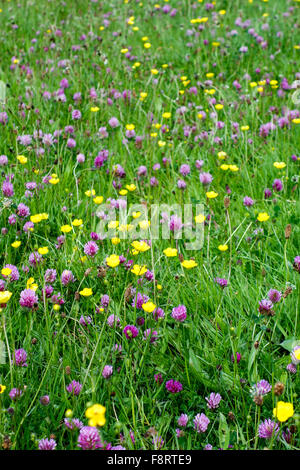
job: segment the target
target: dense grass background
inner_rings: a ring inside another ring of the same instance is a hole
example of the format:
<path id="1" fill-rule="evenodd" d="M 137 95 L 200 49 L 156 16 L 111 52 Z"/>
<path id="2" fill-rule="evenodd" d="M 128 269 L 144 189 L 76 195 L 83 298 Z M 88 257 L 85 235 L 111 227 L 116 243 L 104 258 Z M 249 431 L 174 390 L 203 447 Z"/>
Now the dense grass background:
<path id="1" fill-rule="evenodd" d="M 293 260 L 299 253 L 299 125 L 288 117 L 288 125 L 281 129 L 277 119 L 297 108 L 291 89 L 281 89 L 284 76 L 290 86 L 299 76 L 299 1 L 218 1 L 207 12 L 206 3 L 175 0 L 156 2 L 111 2 L 31 0 L 26 2 L 2 1 L 0 17 L 1 50 L 0 78 L 6 85 L 6 97 L 0 111 L 7 113 L 7 122 L 0 125 L 1 154 L 8 156 L 8 165 L 1 167 L 1 183 L 13 172 L 14 197 L 0 199 L 0 227 L 7 228 L 0 236 L 1 269 L 7 262 L 18 267 L 21 279 L 5 284 L 13 296 L 1 312 L 0 339 L 5 343 L 6 359 L 0 366 L 0 383 L 8 388 L 0 396 L 0 441 L 4 448 L 36 449 L 40 440 L 54 434 L 58 449 L 77 449 L 78 430 L 70 433 L 62 422 L 68 409 L 87 426 L 85 412 L 88 404 L 99 403 L 106 407 L 106 424 L 101 430 L 103 440 L 131 449 L 154 449 L 153 436 L 163 436 L 163 449 L 203 449 L 208 442 L 215 448 L 252 449 L 256 448 L 299 449 L 299 375 L 287 372 L 291 349 L 299 339 L 299 272 L 293 268 Z M 134 183 L 137 190 L 127 193 L 128 204 L 144 202 L 173 204 L 204 203 L 206 217 L 204 245 L 200 251 L 187 252 L 184 240 L 153 240 L 150 251 L 132 256 L 130 240 L 98 242 L 99 250 L 95 258 L 83 259 L 83 248 L 98 224 L 97 207 L 85 191 L 94 189 L 97 196 L 119 199 L 119 190 L 112 185 L 116 163 L 127 171 L 121 187 Z M 277 399 L 273 391 L 266 396 L 262 407 L 256 406 L 250 393 L 251 386 L 264 378 L 272 385 L 279 381 L 286 385 L 280 400 L 294 403 L 295 415 L 281 428 L 294 427 L 293 441 L 258 439 L 258 424 L 271 416 Z M 151 269 L 162 290 L 151 280 L 138 285 L 136 276 L 121 266 L 106 269 L 105 277 L 97 277 L 99 266 L 105 267 L 105 258 L 114 252 Z M 165 311 L 165 318 L 156 322 L 152 315 L 139 311 L 126 302 L 126 290 L 131 284 Z M 8 218 L 22 201 L 30 208 L 30 215 L 47 212 L 49 219 L 34 225 L 34 232 L 23 232 L 24 219 L 17 217 L 16 225 L 9 225 Z M 56 312 L 50 299 L 43 299 L 44 275 L 49 267 L 58 271 L 53 294 L 60 292 L 66 303 Z M 276 305 L 273 318 L 259 314 L 258 305 L 272 287 L 284 293 L 289 286 L 292 292 Z M 30 276 L 38 285 L 39 306 L 33 310 L 20 308 L 19 297 Z M 218 192 L 216 199 L 207 199 L 194 162 L 204 160 L 203 171 L 213 174 L 210 190 Z M 63 131 L 50 148 L 34 137 L 30 145 L 23 146 L 17 136 L 53 133 Z M 162 251 L 169 246 L 176 247 L 185 260 L 193 257 L 199 265 L 191 270 L 182 269 L 179 258 L 167 258 Z M 77 218 L 83 220 L 83 228 L 74 227 L 59 250 L 55 245 L 62 226 Z M 137 338 L 129 342 L 121 331 L 128 324 L 135 324 L 139 316 L 146 318 Z M 193 427 L 193 416 L 203 411 L 211 420 L 206 433 L 198 434 Z M 36 269 L 28 264 L 29 254 L 46 245 L 50 249 Z M 28 368 L 10 364 L 15 349 L 26 349 Z M 205 398 L 212 392 L 218 392 L 223 397 L 218 410 L 208 410 Z M 187 306 L 187 319 L 182 323 L 175 322 L 170 313 L 179 304 Z M 182 438 L 176 436 L 177 419 L 184 412 L 191 418 Z M 265 200 L 264 188 L 271 188 L 275 177 L 282 180 L 284 189 Z M 127 124 L 134 123 L 136 134 L 143 137 L 141 146 L 132 139 L 124 141 Z M 65 104 L 54 97 L 64 77 L 69 81 Z M 182 393 L 170 394 L 164 384 L 172 378 L 183 383 Z M 78 397 L 71 397 L 65 388 L 74 379 L 84 385 Z M 71 269 L 76 281 L 70 286 L 64 287 L 59 278 L 64 269 Z M 101 149 L 109 149 L 109 158 L 100 169 L 94 166 L 95 157 Z M 155 345 L 141 339 L 147 327 L 159 332 Z M 110 296 L 109 308 L 100 314 L 94 311 L 104 293 Z M 25 197 L 25 183 L 34 181 L 40 186 L 31 199 Z M 216 114 L 225 127 L 217 130 L 212 98 L 225 107 Z M 109 328 L 106 321 L 111 313 L 121 318 L 121 328 Z M 75 149 L 68 148 L 66 126 L 74 126 Z M 275 128 L 266 138 L 260 136 L 261 125 L 273 121 Z M 7 393 L 14 387 L 26 390 L 14 403 Z M 56 173 L 60 181 L 56 185 L 42 184 L 43 177 Z M 114 98 L 112 90 L 131 91 L 131 99 Z M 110 379 L 102 378 L 102 369 L 108 363 L 115 369 Z M 74 294 L 86 286 L 93 289 L 93 296 L 85 298 Z M 268 44 L 263 48 L 248 31 L 252 27 Z M 151 126 L 151 112 L 155 123 L 166 124 L 169 130 L 165 134 Z M 183 179 L 178 170 L 185 162 L 191 166 L 191 173 Z M 237 164 L 238 172 L 220 170 L 221 163 Z M 86 328 L 79 323 L 81 315 L 92 317 L 93 323 Z M 227 278 L 229 286 L 223 289 L 214 282 L 215 277 Z M 146 165 L 148 176 L 137 179 L 137 168 Z M 244 207 L 243 197 L 249 196 L 256 202 L 252 208 Z M 267 212 L 271 217 L 265 222 L 257 222 L 258 212 Z M 249 83 L 267 80 L 262 93 Z M 116 116 L 121 126 L 112 130 L 107 121 Z M 168 4 L 178 12 L 174 17 L 161 10 Z M 250 126 L 247 132 L 233 130 L 233 123 Z M 115 343 L 123 345 L 121 356 L 111 351 Z M 106 125 L 108 136 L 101 139 L 97 130 Z M 71 119 L 74 108 L 82 112 L 81 120 Z M 190 19 L 208 17 L 208 22 L 191 24 Z M 186 190 L 177 189 L 178 178 L 187 182 Z M 48 407 L 39 402 L 42 395 L 51 397 Z M 76 154 L 84 153 L 85 163 L 76 164 Z M 275 161 L 287 163 L 281 171 L 272 166 Z M 237 17 L 252 24 L 244 27 L 236 25 Z M 184 126 L 195 127 L 188 137 L 183 135 Z M 225 162 L 217 158 L 221 149 L 228 154 Z M 163 384 L 156 384 L 154 374 L 162 373 Z M 27 156 L 27 164 L 19 164 L 17 155 Z M 204 121 L 196 117 L 202 109 L 208 115 Z M 292 226 L 290 238 L 284 238 L 287 224 Z M 238 352 L 242 355 L 238 364 L 230 359 Z M 142 38 L 147 36 L 151 47 L 146 50 Z M 220 252 L 217 246 L 227 243 L 228 251 Z M 79 91 L 82 97 L 77 104 L 72 96 Z M 90 98 L 90 88 L 96 88 L 97 98 Z M 211 84 L 206 82 L 209 72 L 215 73 Z M 208 139 L 194 139 L 206 130 Z M 11 245 L 16 239 L 22 243 L 16 250 Z M 182 115 L 175 111 L 184 105 L 187 111 Z M 155 176 L 159 186 L 151 186 L 150 179 Z M 240 92 L 232 85 L 236 79 L 241 85 Z M 49 100 L 42 96 L 46 90 L 53 94 Z M 224 207 L 224 197 L 230 197 L 230 206 Z M 171 119 L 163 119 L 163 112 L 171 112 Z M 120 50 L 128 48 L 133 60 Z M 272 87 L 268 80 L 278 80 L 278 86 Z M 148 94 L 143 101 L 139 100 L 141 91 Z M 130 439 L 129 430 L 134 431 L 135 443 Z M 248 46 L 248 53 L 239 52 L 242 46 Z M 156 172 L 153 167 L 157 162 L 162 168 Z M 204 92 L 215 88 L 214 96 Z M 184 85 L 183 75 L 191 82 Z M 100 111 L 90 112 L 95 105 Z M 163 166 L 163 158 L 171 162 Z M 197 87 L 197 94 L 188 91 Z"/>

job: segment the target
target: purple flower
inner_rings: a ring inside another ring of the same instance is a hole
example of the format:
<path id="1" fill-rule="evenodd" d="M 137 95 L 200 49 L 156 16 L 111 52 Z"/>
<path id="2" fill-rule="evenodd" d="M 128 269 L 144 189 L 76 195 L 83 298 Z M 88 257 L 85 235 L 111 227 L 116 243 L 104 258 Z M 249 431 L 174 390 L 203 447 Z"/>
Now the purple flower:
<path id="1" fill-rule="evenodd" d="M 177 307 L 173 308 L 171 316 L 176 320 L 183 323 L 187 316 L 186 312 L 187 312 L 186 308 L 184 305 L 180 305 Z"/>
<path id="2" fill-rule="evenodd" d="M 72 281 L 73 283 L 75 279 L 71 271 L 69 270 L 64 270 L 61 275 L 61 281 L 64 286 L 65 286 L 71 283 Z"/>
<path id="3" fill-rule="evenodd" d="M 205 400 L 207 401 L 207 405 L 209 409 L 214 409 L 218 408 L 220 403 L 222 399 L 221 395 L 218 393 L 214 393 L 212 392 L 209 397 L 206 397 Z"/>
<path id="4" fill-rule="evenodd" d="M 291 363 L 289 364 L 288 364 L 286 368 L 290 373 L 295 374 L 297 373 L 297 366 L 295 364 Z"/>
<path id="5" fill-rule="evenodd" d="M 102 376 L 106 379 L 107 379 L 112 376 L 113 372 L 113 367 L 110 365 L 105 365 L 102 372 Z"/>
<path id="6" fill-rule="evenodd" d="M 207 444 L 204 448 L 204 450 L 213 450 L 213 446 L 211 444 Z"/>
<path id="7" fill-rule="evenodd" d="M 82 384 L 74 380 L 66 387 L 67 392 L 74 395 L 74 396 L 78 396 L 81 391 L 82 387 Z"/>
<path id="8" fill-rule="evenodd" d="M 157 373 L 159 374 L 155 374 L 154 377 L 154 378 L 157 384 L 158 383 L 160 385 L 162 384 L 163 380 L 161 373 Z"/>
<path id="9" fill-rule="evenodd" d="M 107 319 L 107 323 L 109 327 L 119 327 L 120 325 L 120 318 L 116 316 L 114 314 L 110 315 Z"/>
<path id="10" fill-rule="evenodd" d="M 300 257 L 299 255 L 295 257 L 294 260 L 293 265 L 294 269 L 300 273 Z"/>
<path id="11" fill-rule="evenodd" d="M 172 394 L 178 393 L 183 390 L 182 384 L 178 381 L 176 381 L 172 379 L 171 379 L 166 382 L 166 388 L 169 392 L 174 393 Z"/>
<path id="12" fill-rule="evenodd" d="M 53 450 L 56 448 L 57 444 L 55 440 L 53 439 L 46 439 L 48 438 L 40 440 L 38 446 L 39 450 Z"/>
<path id="13" fill-rule="evenodd" d="M 20 349 L 15 350 L 14 355 L 14 360 L 13 362 L 18 366 L 22 367 L 26 367 L 29 365 L 26 363 L 27 357 L 27 352 L 22 348 Z"/>
<path id="14" fill-rule="evenodd" d="M 78 446 L 83 450 L 93 450 L 104 447 L 103 446 L 98 431 L 95 427 L 85 426 L 80 429 L 80 432 L 78 438 Z"/>
<path id="15" fill-rule="evenodd" d="M 12 197 L 14 194 L 14 190 L 12 182 L 4 181 L 2 185 L 2 191 L 4 196 L 7 197 Z"/>
<path id="16" fill-rule="evenodd" d="M 57 273 L 55 269 L 47 269 L 45 273 L 44 278 L 45 282 L 50 283 L 48 284 L 53 284 L 55 282 Z"/>
<path id="17" fill-rule="evenodd" d="M 8 159 L 6 155 L 0 155 L 0 166 L 4 166 L 8 164 Z"/>
<path id="18" fill-rule="evenodd" d="M 86 327 L 91 324 L 92 324 L 92 320 L 91 316 L 84 316 L 82 314 L 79 320 L 80 325 L 84 326 L 85 327 Z"/>
<path id="19" fill-rule="evenodd" d="M 23 391 L 22 390 L 17 388 L 13 388 L 9 393 L 9 397 L 14 401 L 18 399 L 23 393 Z"/>
<path id="20" fill-rule="evenodd" d="M 25 307 L 31 309 L 36 305 L 38 304 L 38 298 L 34 290 L 30 289 L 26 289 L 21 292 L 19 304 L 23 307 Z"/>
<path id="21" fill-rule="evenodd" d="M 29 216 L 30 215 L 30 211 L 29 207 L 22 203 L 20 203 L 17 208 L 17 215 L 20 217 L 24 218 Z"/>
<path id="22" fill-rule="evenodd" d="M 231 355 L 231 360 L 234 364 L 234 362 L 239 363 L 241 359 L 241 355 L 238 351 L 235 356 L 233 355 Z"/>
<path id="23" fill-rule="evenodd" d="M 41 263 L 42 259 L 42 256 L 36 251 L 29 255 L 29 264 L 34 267 L 38 265 L 37 264 Z"/>
<path id="24" fill-rule="evenodd" d="M 210 421 L 208 417 L 203 413 L 196 415 L 193 421 L 195 429 L 198 433 L 202 433 L 206 431 L 209 423 L 210 423 Z"/>
<path id="25" fill-rule="evenodd" d="M 251 387 L 251 394 L 255 396 L 256 395 L 262 396 L 267 394 L 272 390 L 272 386 L 266 380 L 262 380 L 260 381 Z"/>
<path id="26" fill-rule="evenodd" d="M 214 280 L 217 284 L 223 288 L 227 287 L 228 283 L 228 281 L 224 278 L 215 278 Z"/>
<path id="27" fill-rule="evenodd" d="M 84 246 L 84 252 L 87 256 L 94 257 L 97 253 L 99 249 L 97 244 L 93 241 L 88 241 Z"/>
<path id="28" fill-rule="evenodd" d="M 101 303 L 102 307 L 108 307 L 109 303 L 110 300 L 108 295 L 106 294 L 104 294 L 101 298 Z"/>
<path id="29" fill-rule="evenodd" d="M 72 113 L 72 119 L 77 120 L 81 119 L 82 115 L 80 111 L 81 110 L 73 110 Z"/>
<path id="30" fill-rule="evenodd" d="M 211 174 L 206 172 L 201 172 L 199 176 L 200 181 L 203 185 L 207 185 L 211 183 L 213 180 L 213 178 Z"/>
<path id="31" fill-rule="evenodd" d="M 117 118 L 116 117 L 112 117 L 108 122 L 111 127 L 113 128 L 117 128 L 120 124 Z"/>
<path id="32" fill-rule="evenodd" d="M 270 289 L 268 293 L 268 296 L 269 300 L 273 303 L 278 303 L 281 299 L 282 293 L 274 289 Z"/>
<path id="33" fill-rule="evenodd" d="M 278 192 L 282 191 L 283 187 L 283 184 L 281 180 L 279 179 L 275 179 L 272 185 L 273 190 Z"/>
<path id="34" fill-rule="evenodd" d="M 126 325 L 123 331 L 124 335 L 125 333 L 126 338 L 130 340 L 134 338 L 138 335 L 138 329 L 133 325 Z"/>
<path id="35" fill-rule="evenodd" d="M 142 309 L 142 306 L 143 304 L 148 302 L 149 298 L 147 295 L 142 294 L 138 292 L 134 299 L 133 300 L 131 305 L 133 306 L 131 307 L 135 307 L 138 309 Z"/>
<path id="36" fill-rule="evenodd" d="M 298 352 L 296 357 L 296 351 L 300 351 L 300 345 L 296 345 L 293 349 L 291 353 L 291 359 L 293 364 L 296 365 L 300 364 L 299 352 Z"/>
<path id="37" fill-rule="evenodd" d="M 83 428 L 84 425 L 83 424 L 79 419 L 75 418 L 65 418 L 64 421 L 65 426 L 71 431 L 79 429 L 79 430 Z"/>
<path id="38" fill-rule="evenodd" d="M 190 166 L 188 164 L 184 164 L 180 167 L 179 171 L 183 176 L 187 176 L 190 172 Z"/>
<path id="39" fill-rule="evenodd" d="M 245 207 L 250 207 L 254 205 L 254 202 L 252 198 L 247 196 L 245 196 L 243 200 L 243 203 Z"/>
<path id="40" fill-rule="evenodd" d="M 267 419 L 259 425 L 258 434 L 260 438 L 269 439 L 270 439 L 275 436 L 279 433 L 279 428 L 278 424 L 270 419 Z"/>
<path id="41" fill-rule="evenodd" d="M 162 448 L 164 444 L 163 438 L 160 436 L 154 436 L 152 442 L 152 443 L 154 446 L 155 450 L 158 450 Z"/>
<path id="42" fill-rule="evenodd" d="M 48 395 L 45 395 L 40 398 L 40 402 L 43 406 L 47 406 L 50 402 L 50 399 Z"/>
<path id="43" fill-rule="evenodd" d="M 268 299 L 264 299 L 259 302 L 259 309 L 258 307 L 259 312 L 263 314 L 270 315 L 272 312 L 273 303 Z"/>
<path id="44" fill-rule="evenodd" d="M 10 280 L 11 282 L 19 280 L 19 272 L 16 266 L 11 264 L 7 264 L 3 267 L 6 268 L 7 268 L 11 270 L 11 273 L 8 275 L 1 274 L 3 275 L 3 276 L 6 280 Z"/>
<path id="45" fill-rule="evenodd" d="M 150 328 L 148 329 L 144 332 L 144 337 L 146 340 L 149 336 L 150 338 L 150 343 L 155 343 L 157 339 L 157 335 L 158 335 L 157 331 L 153 330 Z"/>
<path id="46" fill-rule="evenodd" d="M 182 427 L 186 427 L 189 419 L 187 414 L 182 413 L 178 419 L 177 421 L 178 425 Z"/>

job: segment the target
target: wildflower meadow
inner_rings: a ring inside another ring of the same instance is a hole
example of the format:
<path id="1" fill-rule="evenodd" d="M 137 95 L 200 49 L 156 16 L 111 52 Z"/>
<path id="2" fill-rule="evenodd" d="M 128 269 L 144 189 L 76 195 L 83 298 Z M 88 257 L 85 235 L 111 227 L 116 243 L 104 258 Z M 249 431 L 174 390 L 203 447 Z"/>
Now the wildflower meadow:
<path id="1" fill-rule="evenodd" d="M 1 450 L 105 450 L 149 451 L 228 450 L 300 450 L 300 323 L 300 208 L 299 204 L 300 120 L 300 0 L 146 0 L 3 0 L 0 5 L 0 442 Z"/>

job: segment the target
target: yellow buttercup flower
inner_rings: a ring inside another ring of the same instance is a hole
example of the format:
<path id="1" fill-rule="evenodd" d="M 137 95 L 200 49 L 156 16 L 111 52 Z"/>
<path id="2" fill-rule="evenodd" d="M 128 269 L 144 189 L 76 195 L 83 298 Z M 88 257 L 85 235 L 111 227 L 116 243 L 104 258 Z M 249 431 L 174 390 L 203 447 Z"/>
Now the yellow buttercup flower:
<path id="1" fill-rule="evenodd" d="M 142 308 L 145 312 L 150 313 L 151 313 L 155 310 L 156 306 L 153 302 L 149 301 L 147 302 L 142 304 Z"/>
<path id="2" fill-rule="evenodd" d="M 111 241 L 113 245 L 116 245 L 120 243 L 121 242 L 120 238 L 116 237 L 112 237 L 114 238 L 111 238 Z"/>
<path id="3" fill-rule="evenodd" d="M 286 163 L 284 162 L 274 162 L 273 165 L 276 169 L 282 169 L 286 167 Z"/>
<path id="4" fill-rule="evenodd" d="M 17 158 L 18 161 L 22 164 L 26 164 L 28 160 L 27 157 L 26 157 L 22 155 L 18 155 Z"/>
<path id="5" fill-rule="evenodd" d="M 119 194 L 121 195 L 125 195 L 129 192 L 125 189 L 123 189 L 119 191 Z"/>
<path id="6" fill-rule="evenodd" d="M 42 255 L 44 255 L 48 253 L 49 251 L 48 247 L 40 247 L 42 248 L 38 248 L 38 253 Z"/>
<path id="7" fill-rule="evenodd" d="M 175 248 L 174 248 L 169 247 L 164 250 L 163 251 L 164 254 L 168 257 L 176 257 L 178 252 L 179 251 Z"/>
<path id="8" fill-rule="evenodd" d="M 216 110 L 222 110 L 224 106 L 221 104 L 216 104 L 215 107 Z"/>
<path id="9" fill-rule="evenodd" d="M 85 191 L 85 195 L 89 197 L 94 196 L 95 194 L 95 190 L 93 189 L 91 190 L 89 190 Z"/>
<path id="10" fill-rule="evenodd" d="M 227 153 L 223 151 L 219 151 L 221 152 L 217 152 L 219 153 L 217 154 L 219 159 L 222 160 L 224 160 L 226 158 L 227 154 Z"/>
<path id="11" fill-rule="evenodd" d="M 244 131 L 245 131 L 249 130 L 249 126 L 247 125 L 243 125 L 242 127 L 241 125 L 241 130 Z"/>
<path id="12" fill-rule="evenodd" d="M 101 196 L 96 196 L 93 200 L 94 203 L 97 204 L 101 204 L 103 202 L 104 198 Z"/>
<path id="13" fill-rule="evenodd" d="M 51 178 L 49 181 L 50 184 L 55 185 L 60 181 L 59 178 Z"/>
<path id="14" fill-rule="evenodd" d="M 147 49 L 151 48 L 151 43 L 147 42 L 145 44 L 144 42 L 144 47 Z"/>
<path id="15" fill-rule="evenodd" d="M 167 119 L 171 117 L 171 113 L 169 112 L 164 112 L 162 115 L 162 117 Z"/>
<path id="16" fill-rule="evenodd" d="M 132 184 L 128 185 L 126 185 L 126 189 L 130 191 L 130 192 L 135 191 L 136 187 L 136 185 Z"/>
<path id="17" fill-rule="evenodd" d="M 0 291 L 0 305 L 2 304 L 6 304 L 10 299 L 12 295 L 12 292 L 8 291 Z"/>
<path id="18" fill-rule="evenodd" d="M 229 165 L 227 164 L 222 164 L 220 167 L 221 170 L 226 171 L 229 169 Z"/>
<path id="19" fill-rule="evenodd" d="M 206 217 L 202 214 L 198 214 L 194 219 L 196 223 L 200 223 L 199 224 L 204 222 L 206 219 Z"/>
<path id="20" fill-rule="evenodd" d="M 116 220 L 114 221 L 110 221 L 108 224 L 108 228 L 110 229 L 114 229 L 118 227 L 119 223 L 120 222 Z"/>
<path id="21" fill-rule="evenodd" d="M 224 244 L 226 245 L 220 245 L 219 244 L 218 249 L 223 252 L 228 250 L 228 245 Z"/>
<path id="22" fill-rule="evenodd" d="M 91 288 L 85 288 L 79 292 L 81 296 L 87 297 L 93 295 L 93 292 Z"/>
<path id="23" fill-rule="evenodd" d="M 75 219 L 72 221 L 72 225 L 76 227 L 79 226 L 83 225 L 83 223 L 82 219 Z"/>
<path id="24" fill-rule="evenodd" d="M 35 282 L 34 284 L 34 279 L 35 278 L 31 277 L 27 280 L 26 284 L 26 288 L 35 291 L 38 289 L 38 286 Z"/>
<path id="25" fill-rule="evenodd" d="M 150 226 L 150 221 L 146 220 L 142 220 L 144 221 L 139 222 L 139 225 L 142 230 L 145 230 L 149 228 Z"/>
<path id="26" fill-rule="evenodd" d="M 142 241 L 135 241 L 131 243 L 131 247 L 132 246 L 139 252 L 144 252 L 150 249 L 150 247 L 146 242 Z"/>
<path id="27" fill-rule="evenodd" d="M 136 264 L 132 267 L 131 272 L 134 274 L 138 276 L 141 276 L 147 272 L 147 269 L 145 265 L 143 266 L 141 266 L 137 264 Z"/>
<path id="28" fill-rule="evenodd" d="M 113 254 L 106 258 L 106 264 L 110 267 L 116 267 L 120 264 L 120 260 L 118 255 L 114 254 Z"/>
<path id="29" fill-rule="evenodd" d="M 229 165 L 229 169 L 234 172 L 239 171 L 239 169 L 237 165 Z"/>
<path id="30" fill-rule="evenodd" d="M 138 212 L 133 212 L 132 215 L 133 218 L 136 219 L 140 217 L 141 216 L 141 212 L 137 211 Z"/>
<path id="31" fill-rule="evenodd" d="M 11 245 L 13 248 L 17 248 L 20 247 L 21 243 L 21 241 L 16 241 L 11 244 Z"/>
<path id="32" fill-rule="evenodd" d="M 181 262 L 182 267 L 186 269 L 190 269 L 195 267 L 199 265 L 193 260 L 183 260 L 185 261 Z"/>
<path id="33" fill-rule="evenodd" d="M 42 221 L 42 217 L 41 214 L 35 214 L 37 215 L 32 215 L 30 218 L 31 222 L 34 223 L 38 223 Z"/>
<path id="34" fill-rule="evenodd" d="M 258 221 L 262 222 L 266 221 L 271 217 L 265 212 L 261 213 L 259 213 L 257 219 Z"/>
<path id="35" fill-rule="evenodd" d="M 73 228 L 69 225 L 65 225 L 61 226 L 61 231 L 64 233 L 69 233 L 72 229 Z"/>
<path id="36" fill-rule="evenodd" d="M 94 113 L 99 111 L 100 108 L 96 106 L 95 107 L 91 107 L 90 110 L 90 111 Z"/>
<path id="37" fill-rule="evenodd" d="M 210 192 L 206 192 L 206 197 L 209 199 L 216 198 L 218 195 L 219 194 L 214 191 L 208 191 Z"/>
<path id="38" fill-rule="evenodd" d="M 12 272 L 13 271 L 9 268 L 4 268 L 1 270 L 1 274 L 4 276 L 9 276 Z"/>
<path id="39" fill-rule="evenodd" d="M 288 402 L 278 401 L 276 406 L 273 410 L 273 414 L 280 422 L 284 422 L 294 415 L 294 411 L 293 404 Z"/>
<path id="40" fill-rule="evenodd" d="M 0 394 L 1 394 L 6 390 L 6 386 L 5 386 L 1 384 L 0 385 Z"/>
<path id="41" fill-rule="evenodd" d="M 106 408 L 100 404 L 96 404 L 86 409 L 85 417 L 89 419 L 88 425 L 93 427 L 100 426 L 100 427 L 104 426 L 106 421 L 105 416 Z"/>

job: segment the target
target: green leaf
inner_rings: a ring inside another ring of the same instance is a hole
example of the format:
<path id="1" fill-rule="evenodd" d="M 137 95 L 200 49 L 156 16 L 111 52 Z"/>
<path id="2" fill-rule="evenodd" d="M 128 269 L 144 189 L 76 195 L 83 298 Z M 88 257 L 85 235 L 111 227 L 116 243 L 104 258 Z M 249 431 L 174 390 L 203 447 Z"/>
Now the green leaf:
<path id="1" fill-rule="evenodd" d="M 5 344 L 4 342 L 0 340 L 0 364 L 5 364 L 6 362 L 6 349 Z"/>
<path id="2" fill-rule="evenodd" d="M 5 102 L 6 94 L 6 85 L 1 79 L 0 82 L 0 103 L 2 106 Z"/>
<path id="3" fill-rule="evenodd" d="M 297 339 L 294 337 L 292 337 L 287 339 L 281 343 L 280 342 L 280 346 L 281 346 L 288 351 L 291 352 L 293 348 L 297 345 Z"/>
<path id="4" fill-rule="evenodd" d="M 228 447 L 230 439 L 230 430 L 227 423 L 225 416 L 221 413 L 220 412 L 219 417 L 220 417 L 218 435 L 219 433 L 219 444 L 222 449 L 226 450 Z"/>

